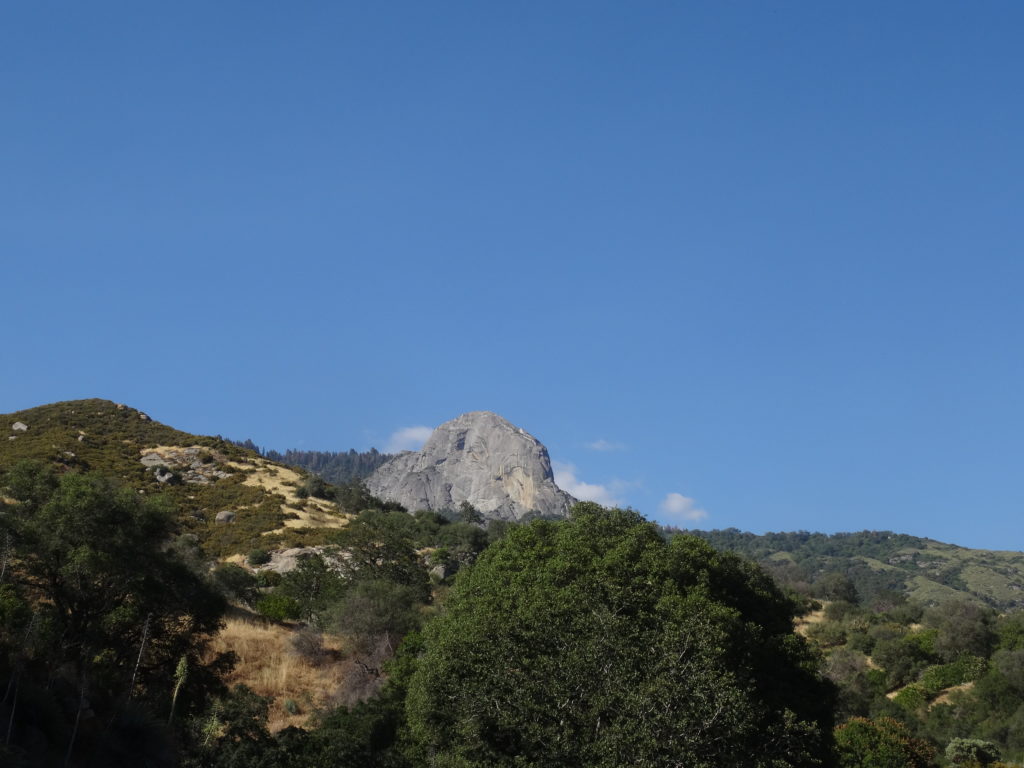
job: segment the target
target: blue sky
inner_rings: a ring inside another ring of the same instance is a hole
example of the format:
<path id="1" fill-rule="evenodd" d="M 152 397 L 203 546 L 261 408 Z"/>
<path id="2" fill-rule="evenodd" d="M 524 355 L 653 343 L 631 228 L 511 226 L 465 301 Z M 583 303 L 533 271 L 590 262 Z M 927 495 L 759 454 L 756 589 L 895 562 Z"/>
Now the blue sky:
<path id="1" fill-rule="evenodd" d="M 3 346 L 0 413 L 82 396 L 123 401 L 183 430 L 247 438 L 276 449 L 384 448 L 399 430 L 438 424 L 466 410 L 492 409 L 541 438 L 574 486 L 673 524 L 766 531 L 891 529 L 977 547 L 1024 550 L 1022 303 L 1024 6 L 1016 2 L 267 3 L 9 3 L 0 8 L 0 230 Z"/>

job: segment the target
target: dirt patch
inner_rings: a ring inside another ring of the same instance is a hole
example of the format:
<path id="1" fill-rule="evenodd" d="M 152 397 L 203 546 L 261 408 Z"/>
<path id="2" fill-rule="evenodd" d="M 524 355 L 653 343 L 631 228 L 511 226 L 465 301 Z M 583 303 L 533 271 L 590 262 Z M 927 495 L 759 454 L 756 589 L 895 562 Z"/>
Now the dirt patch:
<path id="1" fill-rule="evenodd" d="M 951 699 L 951 695 L 956 692 L 971 690 L 975 684 L 973 680 L 965 683 L 945 689 L 929 704 L 929 709 L 937 705 L 942 704 L 949 703 Z"/>

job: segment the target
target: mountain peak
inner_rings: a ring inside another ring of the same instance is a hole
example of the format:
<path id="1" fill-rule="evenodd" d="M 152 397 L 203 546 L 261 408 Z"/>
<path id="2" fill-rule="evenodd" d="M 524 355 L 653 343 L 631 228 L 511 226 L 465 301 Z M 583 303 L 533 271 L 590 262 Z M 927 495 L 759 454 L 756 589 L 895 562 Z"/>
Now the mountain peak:
<path id="1" fill-rule="evenodd" d="M 454 509 L 466 500 L 489 518 L 518 519 L 531 512 L 547 515 L 565 515 L 575 500 L 555 485 L 548 452 L 539 440 L 494 412 L 474 411 L 462 414 L 436 428 L 419 451 L 403 453 L 377 469 L 366 484 L 374 494 L 387 500 L 399 502 L 409 509 Z"/>

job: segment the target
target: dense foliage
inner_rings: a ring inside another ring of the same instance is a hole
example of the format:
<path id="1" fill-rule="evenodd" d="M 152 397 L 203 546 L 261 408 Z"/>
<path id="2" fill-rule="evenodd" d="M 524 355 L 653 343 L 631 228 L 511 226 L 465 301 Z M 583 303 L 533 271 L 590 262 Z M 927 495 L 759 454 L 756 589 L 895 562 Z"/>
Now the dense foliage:
<path id="1" fill-rule="evenodd" d="M 822 764 L 828 752 L 829 688 L 816 678 L 814 658 L 791 630 L 793 606 L 760 571 L 734 556 L 718 553 L 692 536 L 666 541 L 635 513 L 578 504 L 570 522 L 539 521 L 513 531 L 500 544 L 487 550 L 472 570 L 457 583 L 444 613 L 427 628 L 424 654 L 410 684 L 408 708 L 412 738 L 434 766 L 587 766 L 660 765 L 715 766 L 806 766 Z"/>
<path id="2" fill-rule="evenodd" d="M 836 729 L 835 736 L 839 768 L 933 768 L 936 764 L 937 751 L 924 740 L 913 737 L 905 725 L 892 718 L 883 717 L 875 720 L 863 718 L 854 718 Z"/>
<path id="3" fill-rule="evenodd" d="M 0 705 L 0 720 L 5 724 L 3 740 L 14 755 L 22 754 L 31 764 L 117 765 L 118 755 L 144 759 L 153 766 L 174 764 L 173 736 L 165 726 L 174 706 L 179 715 L 200 708 L 205 689 L 216 689 L 216 680 L 198 659 L 205 637 L 217 627 L 224 604 L 210 586 L 161 547 L 170 532 L 170 516 L 164 507 L 91 473 L 57 475 L 45 465 L 24 463 L 3 475 L 3 492 L 12 502 L 0 506 L 0 535 L 5 543 L 0 579 L 0 675 L 6 690 Z M 185 686 L 183 668 L 191 671 Z"/>
<path id="4" fill-rule="evenodd" d="M 1024 758 L 1024 613 L 1000 614 L 966 601 L 954 601 L 927 608 L 891 596 L 881 603 L 862 605 L 845 602 L 828 603 L 818 621 L 806 626 L 807 635 L 825 652 L 824 672 L 840 689 L 837 713 L 842 720 L 852 717 L 890 717 L 901 721 L 913 736 L 927 740 L 942 753 L 952 740 L 986 740 L 996 752 L 1016 761 Z M 955 748 L 946 756 L 962 754 Z"/>

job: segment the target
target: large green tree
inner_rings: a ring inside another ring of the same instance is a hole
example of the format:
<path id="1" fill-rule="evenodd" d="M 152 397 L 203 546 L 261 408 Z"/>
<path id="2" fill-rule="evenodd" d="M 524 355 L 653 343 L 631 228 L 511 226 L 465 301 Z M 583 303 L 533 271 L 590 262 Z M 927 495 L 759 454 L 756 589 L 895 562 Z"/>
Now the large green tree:
<path id="1" fill-rule="evenodd" d="M 5 728 L 4 739 L 25 745 L 37 765 L 73 760 L 74 764 L 117 764 L 108 753 L 119 750 L 134 760 L 167 736 L 161 724 L 168 716 L 173 695 L 175 669 L 183 663 L 193 669 L 187 686 L 179 692 L 179 713 L 199 705 L 203 689 L 212 679 L 198 659 L 204 640 L 218 625 L 225 604 L 208 583 L 175 559 L 165 546 L 173 525 L 166 507 L 92 473 L 56 475 L 42 464 L 18 464 L 0 479 L 6 501 L 0 504 L 0 538 L 5 544 L 0 606 L 0 646 L 6 653 L 0 664 L 5 694 L 0 702 Z M 146 758 L 156 766 L 165 760 Z"/>
<path id="2" fill-rule="evenodd" d="M 756 566 L 685 535 L 667 541 L 636 513 L 581 504 L 565 522 L 538 521 L 515 530 L 483 553 L 476 565 L 456 582 L 444 613 L 426 628 L 426 649 L 411 680 L 407 704 L 410 736 L 422 759 L 436 766 L 683 766 L 701 768 L 811 766 L 823 764 L 829 750 L 832 688 L 817 677 L 815 658 L 792 631 L 793 605 Z"/>

